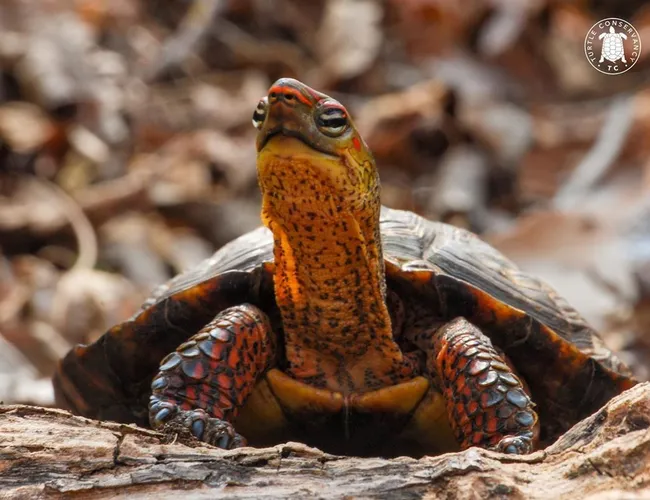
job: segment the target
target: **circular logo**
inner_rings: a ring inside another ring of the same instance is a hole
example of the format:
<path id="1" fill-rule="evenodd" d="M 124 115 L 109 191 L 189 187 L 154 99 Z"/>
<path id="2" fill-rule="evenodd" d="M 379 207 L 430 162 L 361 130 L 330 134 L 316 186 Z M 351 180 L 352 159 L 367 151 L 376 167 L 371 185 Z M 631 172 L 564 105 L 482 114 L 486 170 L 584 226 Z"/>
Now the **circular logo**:
<path id="1" fill-rule="evenodd" d="M 641 41 L 638 31 L 627 21 L 617 18 L 606 18 L 594 24 L 585 36 L 584 48 L 587 59 L 594 68 L 604 74 L 613 75 L 625 73 L 635 65 L 641 52 Z"/>

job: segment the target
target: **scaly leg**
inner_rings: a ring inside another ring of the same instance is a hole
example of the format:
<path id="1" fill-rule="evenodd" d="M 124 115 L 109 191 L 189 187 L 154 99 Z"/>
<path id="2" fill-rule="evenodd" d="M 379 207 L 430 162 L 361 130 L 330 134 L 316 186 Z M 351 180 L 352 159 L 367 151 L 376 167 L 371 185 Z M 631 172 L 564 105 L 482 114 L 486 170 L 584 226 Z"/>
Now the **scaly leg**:
<path id="1" fill-rule="evenodd" d="M 427 352 L 429 370 L 437 376 L 447 403 L 448 417 L 462 450 L 474 445 L 512 454 L 532 453 L 538 437 L 538 417 L 519 377 L 515 374 L 492 344 L 491 340 L 476 327 L 463 318 L 458 318 L 433 331 L 415 336 L 416 343 Z"/>
<path id="2" fill-rule="evenodd" d="M 180 425 L 188 428 L 198 439 L 222 448 L 231 448 L 245 445 L 245 439 L 236 433 L 230 422 L 235 418 L 254 388 L 259 376 L 266 372 L 275 358 L 275 340 L 267 315 L 258 308 L 248 303 L 224 310 L 199 332 L 162 361 L 158 375 L 152 380 L 152 394 L 149 405 L 149 418 L 153 428 Z"/>

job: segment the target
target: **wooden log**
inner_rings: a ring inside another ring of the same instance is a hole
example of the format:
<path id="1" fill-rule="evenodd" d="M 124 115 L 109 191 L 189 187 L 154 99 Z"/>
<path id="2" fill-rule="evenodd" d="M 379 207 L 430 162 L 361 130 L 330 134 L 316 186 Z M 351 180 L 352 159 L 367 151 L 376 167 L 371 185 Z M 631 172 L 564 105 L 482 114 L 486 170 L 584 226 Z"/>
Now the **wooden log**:
<path id="1" fill-rule="evenodd" d="M 579 423 L 550 447 L 527 456 L 510 456 L 474 448 L 461 452 L 417 460 L 409 458 L 386 459 L 333 456 L 300 444 L 289 443 L 266 449 L 246 448 L 224 451 L 201 444 L 162 443 L 160 434 L 131 426 L 96 421 L 74 416 L 65 411 L 26 406 L 0 406 L 0 498 L 32 498 L 69 497 L 91 499 L 123 497 L 134 498 L 303 498 L 454 498 L 581 499 L 650 498 L 650 383 L 643 383 L 616 398 L 597 413 Z"/>

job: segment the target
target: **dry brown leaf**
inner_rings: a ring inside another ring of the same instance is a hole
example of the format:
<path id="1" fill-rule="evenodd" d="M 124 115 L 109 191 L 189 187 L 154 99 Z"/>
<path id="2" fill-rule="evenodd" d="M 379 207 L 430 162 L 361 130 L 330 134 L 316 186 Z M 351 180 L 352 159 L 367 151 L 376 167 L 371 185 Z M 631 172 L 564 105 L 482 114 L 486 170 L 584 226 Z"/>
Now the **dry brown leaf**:
<path id="1" fill-rule="evenodd" d="M 410 139 L 416 130 L 425 128 L 427 133 L 432 134 L 444 128 L 447 118 L 446 108 L 451 100 L 449 89 L 438 81 L 425 81 L 404 91 L 387 94 L 370 100 L 358 111 L 355 122 L 377 160 L 381 163 L 394 164 L 417 171 L 423 168 L 417 158 L 417 154 Z M 434 141 L 426 137 L 426 147 L 434 147 Z"/>
<path id="2" fill-rule="evenodd" d="M 168 230 L 164 225 L 151 233 L 152 244 L 157 251 L 173 269 L 176 274 L 183 272 L 195 267 L 208 258 L 214 253 L 215 248 L 206 241 L 187 229 Z"/>
<path id="3" fill-rule="evenodd" d="M 614 314 L 622 307 L 635 301 L 636 291 L 629 262 L 625 258 L 623 242 L 589 216 L 556 212 L 540 212 L 521 217 L 511 232 L 488 237 L 488 241 L 525 270 L 541 278 L 550 284 L 595 326 L 601 330 L 606 324 L 607 316 Z"/>
<path id="4" fill-rule="evenodd" d="M 151 233 L 160 222 L 157 217 L 151 219 L 137 213 L 131 213 L 112 218 L 100 228 L 100 235 L 104 245 L 105 259 L 139 289 L 146 293 L 155 287 L 168 280 L 170 276 L 163 258 L 159 255 L 154 246 Z"/>
<path id="5" fill-rule="evenodd" d="M 634 254 L 643 254 L 646 239 L 641 237 L 641 244 L 635 243 L 631 226 L 634 221 L 643 221 L 647 208 L 648 192 L 639 187 L 639 171 L 627 172 L 622 171 L 607 186 L 601 187 L 584 197 L 579 207 L 570 212 L 550 211 L 536 212 L 520 216 L 513 228 L 505 233 L 488 235 L 488 241 L 523 268 L 548 281 L 598 328 L 605 328 L 609 316 L 616 316 L 620 310 L 632 308 L 639 298 L 640 290 L 634 271 L 638 264 Z"/>
<path id="6" fill-rule="evenodd" d="M 241 76 L 237 85 L 213 82 L 197 83 L 186 89 L 192 101 L 196 116 L 193 123 L 194 127 L 204 124 L 211 128 L 215 127 L 220 130 L 225 130 L 240 126 L 249 126 L 252 114 L 251 109 L 255 107 L 260 98 L 265 95 L 270 83 L 266 77 L 260 73 L 252 71 Z"/>
<path id="7" fill-rule="evenodd" d="M 47 405 L 53 403 L 53 393 L 51 385 L 48 380 L 49 393 L 49 397 L 39 397 L 39 391 L 34 391 L 33 382 L 37 379 L 38 374 L 31 364 L 19 350 L 11 343 L 5 339 L 0 328 L 0 402 L 8 401 L 23 400 Z"/>
<path id="8" fill-rule="evenodd" d="M 37 234 L 50 234 L 57 230 L 65 224 L 65 215 L 59 206 L 51 204 L 51 200 L 43 199 L 41 190 L 32 182 L 26 180 L 18 183 L 13 192 L 11 197 L 0 197 L 0 232 L 8 233 L 25 229 Z"/>
<path id="9" fill-rule="evenodd" d="M 383 13 L 382 4 L 373 0 L 331 0 L 327 2 L 323 21 L 316 38 L 316 48 L 321 66 L 319 70 L 322 74 L 324 80 L 331 83 L 341 79 L 349 79 L 367 71 L 377 58 L 383 41 L 380 25 Z"/>
<path id="10" fill-rule="evenodd" d="M 392 0 L 388 2 L 390 17 L 394 24 L 389 28 L 389 38 L 396 37 L 404 44 L 409 55 L 416 59 L 434 55 L 442 55 L 452 51 L 458 46 L 465 44 L 473 29 L 485 15 L 489 8 L 488 2 L 473 1 L 453 2 L 442 0 Z"/>
<path id="11" fill-rule="evenodd" d="M 64 338 L 68 350 L 73 344 L 93 342 L 110 327 L 135 313 L 143 296 L 131 283 L 121 276 L 101 271 L 88 269 L 80 269 L 64 273 L 55 288 L 49 321 Z M 55 360 L 66 354 L 59 352 Z"/>
<path id="12" fill-rule="evenodd" d="M 464 125 L 471 131 L 472 135 L 490 150 L 501 164 L 513 170 L 519 167 L 520 162 L 523 156 L 529 149 L 533 140 L 533 121 L 529 112 L 514 104 L 500 101 L 483 102 L 482 105 L 464 107 L 459 118 Z"/>
<path id="13" fill-rule="evenodd" d="M 31 153 L 36 151 L 46 143 L 52 136 L 55 126 L 42 109 L 33 104 L 22 102 L 11 102 L 0 106 L 0 141 L 5 142 L 11 150 L 20 153 Z"/>

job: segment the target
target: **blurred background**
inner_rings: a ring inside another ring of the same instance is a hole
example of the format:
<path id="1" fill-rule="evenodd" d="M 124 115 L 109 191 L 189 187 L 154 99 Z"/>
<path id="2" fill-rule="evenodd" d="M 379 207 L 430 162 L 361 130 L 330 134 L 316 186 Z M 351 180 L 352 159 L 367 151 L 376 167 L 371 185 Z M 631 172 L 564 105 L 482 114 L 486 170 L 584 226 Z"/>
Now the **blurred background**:
<path id="1" fill-rule="evenodd" d="M 349 110 L 378 160 L 385 204 L 472 229 L 524 268 L 543 277 L 583 313 L 642 380 L 650 378 L 650 11 L 645 2 L 520 0 L 462 1 L 422 0 L 3 0 L 0 4 L 0 401 L 53 404 L 49 378 L 58 359 L 76 343 L 93 341 L 109 327 L 134 313 L 152 288 L 201 261 L 226 242 L 260 224 L 252 112 L 274 79 L 292 76 L 340 100 Z M 595 22 L 611 15 L 633 23 L 645 44 L 635 68 L 622 75 L 606 76 L 591 68 L 584 54 L 584 37 Z"/>

